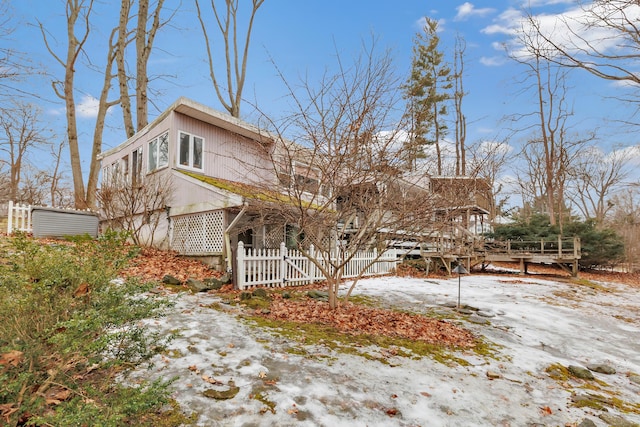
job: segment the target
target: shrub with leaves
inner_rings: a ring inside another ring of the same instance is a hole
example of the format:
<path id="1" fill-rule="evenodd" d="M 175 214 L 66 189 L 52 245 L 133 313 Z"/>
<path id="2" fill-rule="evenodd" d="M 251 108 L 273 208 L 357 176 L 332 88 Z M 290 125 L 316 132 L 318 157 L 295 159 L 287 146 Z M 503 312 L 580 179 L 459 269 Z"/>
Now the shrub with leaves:
<path id="1" fill-rule="evenodd" d="M 67 242 L 43 243 L 21 235 L 12 239 L 12 245 L 0 263 L 0 396 L 0 425 L 101 425 L 105 426 L 140 425 L 158 425 L 153 416 L 168 400 L 167 383 L 142 384 L 138 387 L 128 388 L 115 382 L 114 377 L 149 359 L 166 344 L 167 339 L 147 332 L 141 320 L 160 316 L 169 305 L 166 299 L 146 293 L 150 285 L 141 284 L 131 279 L 125 282 L 113 281 L 117 274 L 137 252 L 137 248 L 126 244 L 126 235 L 111 233 L 95 240 L 82 238 Z"/>
<path id="2" fill-rule="evenodd" d="M 578 263 L 582 269 L 609 267 L 613 266 L 621 262 L 624 254 L 624 240 L 611 228 L 599 228 L 594 220 L 590 219 L 585 221 L 571 220 L 563 224 L 562 234 L 558 225 L 551 226 L 548 215 L 536 214 L 529 218 L 521 218 L 513 223 L 496 226 L 493 233 L 489 233 L 488 237 L 498 240 L 511 240 L 515 242 L 522 241 L 531 241 L 543 239 L 550 241 L 557 239 L 560 234 L 566 237 L 575 236 L 580 237 L 581 247 L 581 258 Z"/>

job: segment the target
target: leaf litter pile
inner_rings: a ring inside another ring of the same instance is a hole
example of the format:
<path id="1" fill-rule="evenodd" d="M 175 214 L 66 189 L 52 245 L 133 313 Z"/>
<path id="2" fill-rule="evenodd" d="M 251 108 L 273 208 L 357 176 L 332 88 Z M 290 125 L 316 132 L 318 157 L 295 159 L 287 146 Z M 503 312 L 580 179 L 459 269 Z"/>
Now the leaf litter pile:
<path id="1" fill-rule="evenodd" d="M 165 275 L 171 275 L 184 282 L 188 278 L 192 278 L 200 280 L 212 277 L 220 277 L 222 273 L 213 269 L 206 265 L 198 261 L 188 259 L 179 255 L 175 252 L 156 249 L 148 247 L 144 247 L 138 256 L 132 260 L 131 265 L 127 268 L 120 272 L 123 277 L 136 277 L 144 281 L 155 281 L 160 282 Z"/>
<path id="2" fill-rule="evenodd" d="M 374 308 L 350 303 L 343 303 L 335 309 L 331 309 L 328 303 L 311 300 L 294 300 L 276 299 L 270 303 L 269 313 L 262 315 L 270 319 L 306 323 L 317 323 L 333 327 L 341 332 L 354 335 L 379 335 L 423 341 L 432 344 L 469 348 L 474 346 L 476 341 L 473 335 L 467 330 L 442 320 L 434 319 L 419 315 Z"/>

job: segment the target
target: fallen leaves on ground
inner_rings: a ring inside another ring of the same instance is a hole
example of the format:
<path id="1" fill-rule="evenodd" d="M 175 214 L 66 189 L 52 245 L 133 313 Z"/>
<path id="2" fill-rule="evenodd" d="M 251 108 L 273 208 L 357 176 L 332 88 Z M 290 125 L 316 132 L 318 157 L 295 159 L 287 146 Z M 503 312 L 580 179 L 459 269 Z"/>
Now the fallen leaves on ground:
<path id="1" fill-rule="evenodd" d="M 184 282 L 189 278 L 200 280 L 213 277 L 220 277 L 222 273 L 213 269 L 202 262 L 185 258 L 172 251 L 166 251 L 153 248 L 142 248 L 140 254 L 132 261 L 130 266 L 120 273 L 125 277 L 136 277 L 143 281 L 161 281 L 165 275 L 171 275 Z"/>
<path id="2" fill-rule="evenodd" d="M 475 343 L 474 336 L 467 330 L 445 321 L 414 314 L 397 312 L 389 310 L 373 308 L 345 302 L 335 309 L 331 309 L 328 303 L 311 300 L 307 301 L 289 300 L 273 300 L 270 307 L 270 312 L 264 316 L 272 319 L 305 323 L 317 323 L 331 326 L 342 332 L 357 335 L 363 334 L 380 335 L 424 341 L 428 343 L 461 347 L 473 347 Z"/>

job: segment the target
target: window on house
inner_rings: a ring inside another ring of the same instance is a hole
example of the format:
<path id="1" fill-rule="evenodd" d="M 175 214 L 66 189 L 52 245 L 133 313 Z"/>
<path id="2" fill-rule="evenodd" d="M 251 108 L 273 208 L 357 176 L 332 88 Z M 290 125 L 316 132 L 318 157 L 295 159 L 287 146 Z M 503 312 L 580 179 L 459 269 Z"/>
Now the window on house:
<path id="1" fill-rule="evenodd" d="M 143 149 L 144 148 L 140 147 L 133 151 L 131 157 L 131 182 L 134 186 L 142 182 L 142 177 Z"/>
<path id="2" fill-rule="evenodd" d="M 102 183 L 105 187 L 110 185 L 111 183 L 111 175 L 110 177 L 111 171 L 111 167 L 108 165 L 103 168 L 102 173 Z"/>
<path id="3" fill-rule="evenodd" d="M 129 155 L 125 155 L 121 160 L 121 168 L 125 183 L 126 182 L 128 182 L 129 172 Z"/>
<path id="4" fill-rule="evenodd" d="M 179 165 L 188 168 L 202 170 L 203 148 L 203 138 L 180 131 L 179 136 L 178 153 Z"/>
<path id="5" fill-rule="evenodd" d="M 294 176 L 296 187 L 297 188 L 305 192 L 316 193 L 318 192 L 320 185 L 320 171 L 307 165 L 299 164 L 294 164 Z"/>
<path id="6" fill-rule="evenodd" d="M 148 166 L 147 171 L 152 172 L 156 170 L 168 166 L 168 132 L 165 133 L 154 139 L 149 142 Z"/>
<path id="7" fill-rule="evenodd" d="M 120 173 L 120 163 L 118 162 L 114 162 L 111 167 L 112 173 L 112 179 L 115 184 L 116 182 L 117 184 Z"/>

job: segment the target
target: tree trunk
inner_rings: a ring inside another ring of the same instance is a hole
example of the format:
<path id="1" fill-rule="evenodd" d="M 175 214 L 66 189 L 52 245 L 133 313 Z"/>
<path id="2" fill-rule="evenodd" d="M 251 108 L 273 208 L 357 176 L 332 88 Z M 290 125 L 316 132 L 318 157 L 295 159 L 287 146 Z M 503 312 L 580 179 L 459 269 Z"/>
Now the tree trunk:
<path id="1" fill-rule="evenodd" d="M 122 0 L 119 20 L 116 58 L 119 88 L 121 106 L 123 117 L 123 121 L 127 139 L 135 134 L 135 128 L 133 124 L 131 101 L 129 94 L 128 78 L 125 61 L 125 52 L 129 42 L 128 38 L 129 34 L 128 29 L 129 15 L 132 4 L 132 0 Z"/>

